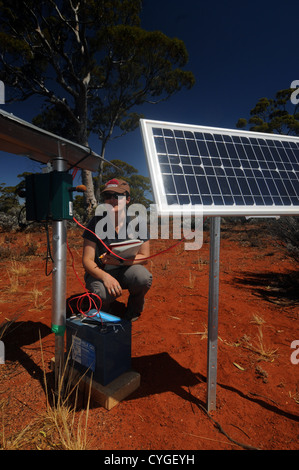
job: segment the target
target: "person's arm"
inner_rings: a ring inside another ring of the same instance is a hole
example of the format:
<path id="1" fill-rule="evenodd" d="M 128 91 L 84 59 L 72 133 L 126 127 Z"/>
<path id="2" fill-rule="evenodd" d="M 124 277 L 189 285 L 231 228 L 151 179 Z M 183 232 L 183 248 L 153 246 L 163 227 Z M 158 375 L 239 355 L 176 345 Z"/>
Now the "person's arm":
<path id="1" fill-rule="evenodd" d="M 138 252 L 135 256 L 134 258 L 131 258 L 123 260 L 112 255 L 109 252 L 104 254 L 101 258 L 101 260 L 104 264 L 108 264 L 118 266 L 129 266 L 139 264 L 145 264 L 148 262 L 146 258 L 150 257 L 150 241 L 148 240 L 142 244 Z M 121 257 L 121 252 L 117 255 Z"/>
<path id="2" fill-rule="evenodd" d="M 95 261 L 96 243 L 86 239 L 85 238 L 83 246 L 83 252 L 82 263 L 85 271 L 93 277 L 103 282 L 110 295 L 117 297 L 121 295 L 122 290 L 117 280 L 112 276 L 99 267 Z"/>

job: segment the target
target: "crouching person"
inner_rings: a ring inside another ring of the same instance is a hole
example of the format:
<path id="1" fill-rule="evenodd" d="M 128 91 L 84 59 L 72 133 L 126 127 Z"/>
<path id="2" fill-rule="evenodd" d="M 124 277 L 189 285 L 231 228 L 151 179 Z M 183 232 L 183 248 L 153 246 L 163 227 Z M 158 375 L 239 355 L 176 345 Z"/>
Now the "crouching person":
<path id="1" fill-rule="evenodd" d="M 110 306 L 122 293 L 122 289 L 128 289 L 129 295 L 125 315 L 126 320 L 134 321 L 138 319 L 144 307 L 145 296 L 152 284 L 152 276 L 145 266 L 147 259 L 150 254 L 150 241 L 146 238 L 140 246 L 138 252 L 132 257 L 122 260 L 122 253 L 117 257 L 111 254 L 106 247 L 113 243 L 131 239 L 127 231 L 128 221 L 126 214 L 126 209 L 130 201 L 130 188 L 127 182 L 119 179 L 114 179 L 107 182 L 101 194 L 106 207 L 109 207 L 109 217 L 113 219 L 113 233 L 107 234 L 102 238 L 104 245 L 96 235 L 96 226 L 100 221 L 100 217 L 96 216 L 92 218 L 83 234 L 84 241 L 83 248 L 83 266 L 85 270 L 85 278 L 86 288 L 91 292 L 96 294 L 102 299 L 102 311 L 109 312 Z M 122 238 L 125 232 L 126 238 Z M 118 237 L 122 234 L 121 239 Z"/>

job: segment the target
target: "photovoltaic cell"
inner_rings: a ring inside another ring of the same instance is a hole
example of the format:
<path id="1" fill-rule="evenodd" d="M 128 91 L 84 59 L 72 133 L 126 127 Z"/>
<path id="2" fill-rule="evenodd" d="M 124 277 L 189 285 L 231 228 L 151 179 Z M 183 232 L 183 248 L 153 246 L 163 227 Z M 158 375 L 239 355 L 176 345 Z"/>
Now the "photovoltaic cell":
<path id="1" fill-rule="evenodd" d="M 248 215 L 299 214 L 299 138 L 225 129 L 217 129 L 142 120 L 141 127 L 156 201 L 162 211 L 176 209 L 183 205 L 188 206 L 202 205 L 205 214 L 218 215 L 233 214 Z"/>

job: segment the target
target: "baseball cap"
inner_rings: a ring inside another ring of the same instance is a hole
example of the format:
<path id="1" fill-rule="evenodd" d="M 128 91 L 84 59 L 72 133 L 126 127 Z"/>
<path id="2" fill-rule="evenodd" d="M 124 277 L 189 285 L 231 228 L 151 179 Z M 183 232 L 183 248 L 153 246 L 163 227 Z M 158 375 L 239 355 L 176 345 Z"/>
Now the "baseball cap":
<path id="1" fill-rule="evenodd" d="M 101 193 L 108 192 L 114 192 L 122 194 L 123 193 L 128 192 L 130 195 L 130 189 L 129 185 L 126 181 L 119 179 L 112 179 L 107 182 L 106 183 L 104 188 Z"/>

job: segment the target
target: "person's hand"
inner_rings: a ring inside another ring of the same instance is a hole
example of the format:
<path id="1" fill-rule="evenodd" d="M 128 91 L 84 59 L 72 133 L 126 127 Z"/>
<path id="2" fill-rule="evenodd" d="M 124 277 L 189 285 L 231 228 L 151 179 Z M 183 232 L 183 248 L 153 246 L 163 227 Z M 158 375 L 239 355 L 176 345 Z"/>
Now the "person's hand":
<path id="1" fill-rule="evenodd" d="M 101 256 L 100 259 L 100 260 L 104 265 L 108 264 L 109 265 L 113 265 L 118 266 L 122 263 L 120 263 L 120 259 L 106 252 L 106 253 Z"/>
<path id="2" fill-rule="evenodd" d="M 107 290 L 110 295 L 116 298 L 120 296 L 122 293 L 122 289 L 118 281 L 112 276 L 107 273 L 107 274 L 103 282 Z"/>

